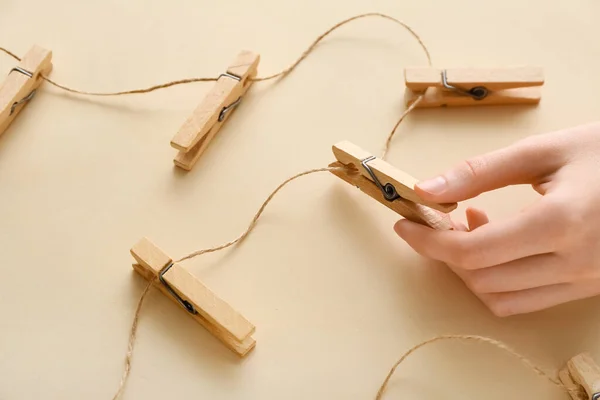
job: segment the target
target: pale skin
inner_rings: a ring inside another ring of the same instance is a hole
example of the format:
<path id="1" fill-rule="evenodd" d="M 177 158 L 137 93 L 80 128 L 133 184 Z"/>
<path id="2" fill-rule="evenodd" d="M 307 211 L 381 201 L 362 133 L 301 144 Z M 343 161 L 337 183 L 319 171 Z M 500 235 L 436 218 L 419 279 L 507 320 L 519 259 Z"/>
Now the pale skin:
<path id="1" fill-rule="evenodd" d="M 497 317 L 533 312 L 600 294 L 600 122 L 529 137 L 505 148 L 467 160 L 436 177 L 419 183 L 414 189 L 425 199 L 440 203 L 459 202 L 509 185 L 528 184 L 542 196 L 515 215 L 496 221 L 489 221 L 485 212 L 471 208 L 467 209 L 468 227 L 458 223 L 453 231 L 439 231 L 405 220 L 398 221 L 395 226 L 396 233 L 421 255 L 446 263 Z"/>

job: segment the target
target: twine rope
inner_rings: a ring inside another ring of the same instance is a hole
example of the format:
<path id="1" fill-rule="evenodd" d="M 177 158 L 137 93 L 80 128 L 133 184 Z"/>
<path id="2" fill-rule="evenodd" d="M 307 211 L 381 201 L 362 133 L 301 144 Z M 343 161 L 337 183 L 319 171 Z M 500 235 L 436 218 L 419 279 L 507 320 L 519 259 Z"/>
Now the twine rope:
<path id="1" fill-rule="evenodd" d="M 432 59 L 428 49 L 419 35 L 407 24 L 391 16 L 380 13 L 365 13 L 345 19 L 339 22 L 317 37 L 305 51 L 290 65 L 279 72 L 263 77 L 252 78 L 255 81 L 266 81 L 285 77 L 298 67 L 301 62 L 306 59 L 309 54 L 313 52 L 319 43 L 332 33 L 341 27 L 355 20 L 372 17 L 376 18 L 380 18 L 391 21 L 405 29 L 416 39 L 426 56 L 428 65 L 432 66 Z M 201 77 L 182 79 L 176 80 L 154 85 L 149 87 L 129 90 L 110 92 L 95 92 L 76 89 L 54 81 L 45 76 L 42 76 L 48 83 L 58 88 L 71 93 L 82 95 L 103 97 L 150 93 L 154 91 L 180 85 L 201 82 L 211 82 L 216 81 L 219 77 Z M 399 126 L 408 114 L 419 104 L 423 97 L 419 96 L 411 106 L 404 111 L 388 136 L 383 149 L 381 158 L 385 159 L 387 155 L 391 141 Z M 0 47 L 0 52 L 4 53 L 18 61 L 22 59 L 6 48 Z"/>
<path id="2" fill-rule="evenodd" d="M 494 346 L 518 359 L 523 365 L 567 393 L 573 393 L 556 379 L 525 357 L 502 342 L 491 338 L 473 335 L 441 335 L 419 343 L 404 353 L 391 368 L 376 394 L 375 400 L 381 400 L 391 379 L 400 365 L 412 354 L 423 347 L 441 341 L 451 340 L 480 342 Z M 378 17 L 392 21 L 406 29 L 418 42 L 424 51 L 430 66 L 432 65 L 430 53 L 419 35 L 409 26 L 403 22 L 388 15 L 377 13 L 365 13 L 341 21 L 316 38 L 294 63 L 279 72 L 267 76 L 254 78 L 253 81 L 267 81 L 287 76 L 313 51 L 318 44 L 330 34 L 342 26 L 352 21 L 368 17 Z M 201 255 L 219 251 L 240 243 L 251 233 L 256 226 L 259 219 L 276 194 L 287 184 L 303 176 L 326 171 L 331 171 L 343 169 L 338 167 L 328 167 L 309 170 L 297 174 L 285 180 L 268 196 L 254 216 L 247 228 L 236 238 L 220 245 L 195 251 L 180 258 L 175 262 L 181 262 Z M 217 77 L 200 77 L 176 80 L 144 88 L 111 92 L 98 92 L 86 91 L 72 88 L 54 81 L 45 76 L 41 77 L 55 87 L 71 93 L 90 96 L 116 96 L 148 93 L 178 85 L 200 82 L 206 82 L 217 81 Z M 125 368 L 113 400 L 117 400 L 122 394 L 131 370 L 133 353 L 137 335 L 137 331 L 142 307 L 151 287 L 158 281 L 156 277 L 149 281 L 142 292 L 136 308 L 130 332 L 125 362 Z M 387 137 L 381 157 L 385 158 L 394 135 L 399 126 L 406 117 L 418 104 L 422 99 L 422 95 L 409 107 L 402 114 Z M 0 47 L 0 51 L 18 61 L 22 60 L 16 54 L 5 48 Z"/>
<path id="3" fill-rule="evenodd" d="M 575 390 L 570 390 L 558 380 L 524 356 L 501 341 L 488 337 L 473 335 L 440 335 L 417 344 L 404 353 L 396 362 L 389 371 L 378 390 L 374 400 L 381 400 L 388 387 L 390 381 L 398 368 L 407 358 L 418 350 L 435 342 L 452 340 L 457 341 L 471 341 L 483 343 L 494 346 L 516 358 L 525 366 L 566 393 L 575 394 L 578 398 L 581 394 Z M 325 168 L 313 169 L 299 173 L 283 181 L 266 199 L 255 214 L 247 228 L 236 238 L 223 244 L 208 248 L 195 251 L 180 258 L 176 262 L 181 262 L 201 255 L 219 251 L 240 243 L 253 231 L 267 206 L 284 186 L 301 177 L 325 171 L 340 171 L 346 169 L 342 167 L 327 167 Z M 131 370 L 131 364 L 142 305 L 151 287 L 159 280 L 155 276 L 145 287 L 138 302 L 131 329 L 125 361 L 125 368 L 117 391 L 112 400 L 117 400 L 122 393 Z"/>
<path id="4" fill-rule="evenodd" d="M 337 29 L 348 23 L 359 19 L 371 17 L 382 18 L 394 22 L 407 30 L 418 42 L 424 51 L 430 66 L 432 63 L 430 53 L 422 40 L 419 36 L 410 26 L 399 20 L 386 14 L 378 13 L 365 13 L 344 20 L 336 24 L 325 32 L 317 37 L 306 50 L 302 53 L 298 59 L 289 66 L 279 72 L 263 77 L 259 77 L 252 79 L 255 81 L 266 81 L 286 76 L 294 70 L 315 48 L 320 42 Z M 43 75 L 43 77 L 47 82 L 56 87 L 71 93 L 90 96 L 116 96 L 148 93 L 178 85 L 200 82 L 205 82 L 216 81 L 219 77 L 201 77 L 175 80 L 168 82 L 154 85 L 149 87 L 129 90 L 110 92 L 95 92 L 76 89 L 56 82 Z M 4 53 L 18 61 L 22 60 L 16 54 L 0 46 L 0 50 Z"/>

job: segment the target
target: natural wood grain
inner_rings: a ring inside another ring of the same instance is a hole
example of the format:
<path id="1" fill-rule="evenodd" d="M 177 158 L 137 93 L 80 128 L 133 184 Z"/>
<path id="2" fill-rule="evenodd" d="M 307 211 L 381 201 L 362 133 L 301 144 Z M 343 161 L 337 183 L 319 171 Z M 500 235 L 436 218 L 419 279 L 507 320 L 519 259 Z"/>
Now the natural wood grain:
<path id="1" fill-rule="evenodd" d="M 222 125 L 218 120 L 219 113 L 222 109 L 235 101 L 239 96 L 239 90 L 235 89 L 240 85 L 237 80 L 227 76 L 221 76 L 200 104 L 172 139 L 171 144 L 174 148 L 187 152 L 212 130 L 215 126 Z"/>
<path id="2" fill-rule="evenodd" d="M 569 371 L 568 367 L 565 367 L 559 371 L 559 378 L 562 383 L 569 392 L 569 394 L 573 400 L 588 400 L 589 398 L 583 387 L 575 382 L 572 378 Z"/>
<path id="3" fill-rule="evenodd" d="M 574 357 L 566 363 L 572 380 L 583 387 L 589 399 L 591 399 L 594 394 L 600 393 L 600 368 L 593 359 L 589 353 L 583 353 Z"/>
<path id="4" fill-rule="evenodd" d="M 260 59 L 260 55 L 249 51 L 241 51 L 227 69 L 227 73 L 232 74 L 241 78 L 242 83 L 243 83 L 250 78 L 255 76 L 257 71 L 257 67 L 259 63 Z"/>
<path id="5" fill-rule="evenodd" d="M 207 95 L 193 113 L 186 121 L 171 141 L 171 146 L 180 150 L 173 162 L 183 169 L 190 170 L 208 146 L 221 127 L 235 110 L 237 106 L 227 111 L 222 121 L 218 120 L 221 111 L 243 97 L 251 85 L 256 74 L 260 56 L 252 52 L 242 51 L 227 69 L 227 73 L 240 77 L 239 81 L 229 76 L 221 76 Z"/>
<path id="6" fill-rule="evenodd" d="M 496 92 L 492 91 L 485 98 L 480 100 L 476 100 L 469 96 L 435 87 L 431 87 L 426 90 L 424 94 L 407 89 L 405 93 L 405 102 L 408 107 L 419 97 L 424 96 L 417 106 L 417 108 L 424 108 L 448 106 L 450 107 L 461 106 L 510 105 L 525 104 L 538 104 L 541 99 L 541 88 L 533 87 L 509 89 Z"/>
<path id="7" fill-rule="evenodd" d="M 228 304 L 217 296 L 200 281 L 176 262 L 162 277 L 178 295 L 192 304 L 199 314 L 193 314 L 186 312 L 232 350 L 243 357 L 254 347 L 256 342 L 251 336 L 255 332 L 255 327 L 239 313 Z M 167 266 L 172 262 L 171 258 L 147 238 L 144 238 L 132 247 L 131 252 L 137 263 L 133 265 L 134 270 L 147 279 L 154 279 Z M 155 285 L 159 290 L 183 308 L 175 298 L 160 281 L 156 280 Z"/>
<path id="8" fill-rule="evenodd" d="M 418 183 L 417 179 L 402 171 L 396 168 L 382 159 L 375 158 L 367 164 L 382 184 L 391 183 L 402 198 L 437 210 L 446 213 L 450 212 L 457 208 L 457 203 L 444 204 L 440 204 L 424 200 L 414 191 L 414 186 Z M 338 143 L 333 146 L 333 151 L 334 155 L 338 161 L 345 165 L 352 165 L 367 179 L 372 182 L 372 178 L 368 172 L 361 166 L 361 161 L 371 156 L 370 153 L 355 145 L 348 141 L 344 141 Z"/>
<path id="9" fill-rule="evenodd" d="M 538 67 L 512 67 L 510 68 L 451 68 L 446 70 L 447 83 L 453 86 L 457 86 L 467 90 L 477 86 L 483 86 L 492 91 L 508 89 L 543 85 L 544 81 L 543 69 Z M 443 87 L 441 76 L 443 70 L 438 68 L 405 68 L 405 79 L 406 87 L 414 91 L 423 91 L 430 87 Z"/>
<path id="10" fill-rule="evenodd" d="M 52 52 L 37 46 L 33 46 L 18 64 L 19 67 L 33 74 L 31 78 L 26 75 L 16 71 L 10 72 L 4 81 L 0 86 L 0 135 L 4 132 L 16 117 L 27 105 L 29 101 L 21 104 L 16 107 L 10 116 L 12 106 L 30 94 L 31 92 L 39 87 L 43 81 L 41 75 L 48 75 L 52 68 L 51 60 L 52 58 Z"/>
<path id="11" fill-rule="evenodd" d="M 361 191 L 402 216 L 407 219 L 430 227 L 439 230 L 451 230 L 453 227 L 451 222 L 449 216 L 427 207 L 404 199 L 399 199 L 392 201 L 387 201 L 384 197 L 382 193 L 372 181 L 366 178 L 357 171 L 346 171 L 338 169 L 333 169 L 332 173 L 346 182 L 360 189 Z M 339 162 L 334 162 L 328 166 L 339 168 L 345 165 Z"/>

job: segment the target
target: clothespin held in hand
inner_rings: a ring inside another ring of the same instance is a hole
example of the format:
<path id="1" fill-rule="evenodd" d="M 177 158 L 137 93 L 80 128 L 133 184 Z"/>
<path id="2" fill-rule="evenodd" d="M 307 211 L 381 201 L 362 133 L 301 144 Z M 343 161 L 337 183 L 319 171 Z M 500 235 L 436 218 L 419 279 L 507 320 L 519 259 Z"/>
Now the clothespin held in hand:
<path id="1" fill-rule="evenodd" d="M 373 156 L 361 148 L 345 140 L 333 146 L 333 151 L 336 161 L 329 166 L 341 168 L 330 171 L 335 175 L 350 184 L 356 187 L 382 204 L 408 219 L 439 230 L 452 230 L 452 224 L 447 214 L 458 207 L 456 203 L 446 204 L 433 203 L 420 198 L 413 188 L 418 181 L 406 173 L 394 167 L 385 161 Z"/>

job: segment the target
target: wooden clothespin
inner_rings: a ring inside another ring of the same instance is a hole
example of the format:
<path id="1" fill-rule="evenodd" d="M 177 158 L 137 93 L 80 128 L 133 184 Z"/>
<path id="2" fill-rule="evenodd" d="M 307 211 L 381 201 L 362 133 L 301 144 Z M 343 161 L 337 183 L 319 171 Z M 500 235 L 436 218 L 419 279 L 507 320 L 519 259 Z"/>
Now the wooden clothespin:
<path id="1" fill-rule="evenodd" d="M 255 331 L 255 327 L 228 304 L 217 296 L 198 279 L 180 265 L 176 263 L 150 240 L 143 238 L 130 251 L 137 263 L 133 265 L 134 270 L 148 280 L 153 280 L 157 288 L 187 311 L 193 318 L 229 348 L 240 356 L 244 356 L 255 347 L 255 341 L 251 336 Z"/>
<path id="2" fill-rule="evenodd" d="M 213 88 L 183 125 L 171 141 L 171 146 L 179 150 L 174 160 L 175 165 L 186 170 L 191 170 L 198 159 L 208 146 L 223 124 L 229 117 L 251 85 L 256 74 L 260 58 L 258 54 L 247 51 L 242 51 L 228 68 L 226 73 L 221 74 Z"/>
<path id="3" fill-rule="evenodd" d="M 564 368 L 559 373 L 559 378 L 563 384 L 568 390 L 573 400 L 596 400 L 600 399 L 600 367 L 596 364 L 591 356 L 587 353 L 582 353 L 569 360 Z"/>
<path id="4" fill-rule="evenodd" d="M 42 48 L 34 45 L 22 59 L 17 66 L 12 69 L 4 81 L 0 86 L 0 135 L 4 132 L 24 107 L 35 95 L 38 88 L 43 81 L 42 74 L 46 75 L 50 73 L 52 66 L 51 61 L 52 55 L 51 51 Z"/>
<path id="5" fill-rule="evenodd" d="M 539 87 L 544 84 L 543 69 L 535 67 L 516 67 L 512 68 L 459 68 L 451 69 L 423 68 L 409 68 L 405 69 L 406 94 L 405 99 L 409 107 L 419 96 L 423 96 L 417 107 L 461 106 L 487 105 L 538 104 L 541 98 L 541 91 Z"/>
<path id="6" fill-rule="evenodd" d="M 337 162 L 331 163 L 330 167 L 344 168 L 330 171 L 335 175 L 350 184 L 355 186 L 368 195 L 407 219 L 441 230 L 452 230 L 452 224 L 448 216 L 443 213 L 448 213 L 457 208 L 457 203 L 445 204 L 439 204 L 426 201 L 419 197 L 413 189 L 418 180 L 381 159 L 373 156 L 359 147 L 347 141 L 343 141 L 333 146 L 333 152 Z"/>

